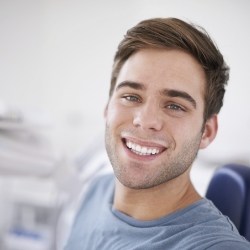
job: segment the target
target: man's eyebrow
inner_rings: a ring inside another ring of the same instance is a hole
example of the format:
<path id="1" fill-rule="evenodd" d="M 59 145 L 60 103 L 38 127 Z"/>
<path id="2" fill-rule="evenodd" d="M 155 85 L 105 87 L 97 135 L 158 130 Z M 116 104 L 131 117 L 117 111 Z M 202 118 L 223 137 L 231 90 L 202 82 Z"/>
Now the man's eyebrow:
<path id="1" fill-rule="evenodd" d="M 119 83 L 116 88 L 116 90 L 120 90 L 119 89 L 124 87 L 128 87 L 138 90 L 145 90 L 145 86 L 142 84 L 137 82 L 129 81 L 124 81 L 120 83 Z"/>
<path id="2" fill-rule="evenodd" d="M 184 99 L 190 102 L 195 109 L 196 107 L 196 102 L 193 97 L 186 92 L 172 89 L 163 89 L 165 90 L 161 91 L 163 95 L 171 97 L 179 97 Z M 120 90 L 118 89 L 125 87 L 129 87 L 138 90 L 144 90 L 146 89 L 145 85 L 144 85 L 141 83 L 130 81 L 123 81 L 117 85 L 116 90 Z"/>
<path id="3" fill-rule="evenodd" d="M 162 92 L 162 94 L 170 97 L 179 97 L 184 99 L 188 101 L 192 104 L 195 109 L 196 107 L 196 102 L 193 97 L 186 92 L 177 90 L 169 89 L 164 89 Z"/>

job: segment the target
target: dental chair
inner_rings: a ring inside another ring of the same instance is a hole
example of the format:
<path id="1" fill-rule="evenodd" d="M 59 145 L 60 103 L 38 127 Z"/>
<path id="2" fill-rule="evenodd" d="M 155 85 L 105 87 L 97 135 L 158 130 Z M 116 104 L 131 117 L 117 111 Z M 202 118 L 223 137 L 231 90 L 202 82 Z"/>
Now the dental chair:
<path id="1" fill-rule="evenodd" d="M 250 241 L 250 166 L 241 165 L 237 164 L 227 164 L 215 171 L 215 172 L 210 182 L 205 196 L 212 201 L 215 205 L 222 213 L 230 218 L 233 222 L 237 228 L 240 234 Z"/>

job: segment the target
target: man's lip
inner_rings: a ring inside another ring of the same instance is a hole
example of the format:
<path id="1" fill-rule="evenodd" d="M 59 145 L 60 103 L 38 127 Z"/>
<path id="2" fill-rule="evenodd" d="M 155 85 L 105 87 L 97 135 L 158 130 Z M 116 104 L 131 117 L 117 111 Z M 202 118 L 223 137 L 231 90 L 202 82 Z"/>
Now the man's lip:
<path id="1" fill-rule="evenodd" d="M 137 144 L 143 147 L 156 148 L 160 149 L 162 151 L 168 147 L 165 144 L 165 143 L 157 141 L 153 140 L 155 141 L 149 140 L 151 141 L 147 140 L 144 140 L 132 137 L 127 136 L 123 136 L 122 139 L 125 143 L 128 141 L 132 142 L 133 143 Z"/>
<path id="2" fill-rule="evenodd" d="M 152 138 L 154 137 L 148 138 L 143 138 L 139 136 L 131 135 L 131 134 L 127 132 L 123 132 L 122 134 L 121 132 L 121 140 L 124 146 L 125 150 L 128 153 L 128 157 L 129 156 L 136 160 L 143 161 L 149 161 L 153 160 L 157 158 L 164 152 L 169 149 L 168 148 L 168 142 L 158 137 L 159 138 Z"/>
<path id="3" fill-rule="evenodd" d="M 125 148 L 129 155 L 136 159 L 141 160 L 145 159 L 146 160 L 153 160 L 166 150 L 166 148 L 159 145 L 159 144 L 148 142 L 147 143 L 148 146 L 145 145 L 145 142 L 144 144 L 139 140 L 139 143 L 134 142 L 131 141 L 133 140 L 129 140 L 124 138 L 123 137 L 122 142 Z M 137 142 L 138 142 L 138 140 L 136 140 Z"/>

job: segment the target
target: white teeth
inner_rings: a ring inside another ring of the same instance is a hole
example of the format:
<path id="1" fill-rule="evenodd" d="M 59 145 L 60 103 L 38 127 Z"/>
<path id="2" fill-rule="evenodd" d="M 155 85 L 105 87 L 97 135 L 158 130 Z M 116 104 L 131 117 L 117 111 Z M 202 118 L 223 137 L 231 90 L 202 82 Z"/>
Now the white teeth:
<path id="1" fill-rule="evenodd" d="M 152 154 L 158 154 L 159 152 L 159 150 L 157 149 L 153 149 L 152 152 Z"/>
<path id="2" fill-rule="evenodd" d="M 141 146 L 140 145 L 136 145 L 135 151 L 136 150 L 137 152 L 141 152 Z"/>
<path id="3" fill-rule="evenodd" d="M 142 154 L 146 154 L 147 152 L 147 148 L 146 147 L 142 147 L 141 152 Z"/>
<path id="4" fill-rule="evenodd" d="M 129 149 L 135 153 L 139 155 L 149 155 L 153 154 L 154 155 L 159 153 L 161 151 L 157 148 L 148 148 L 144 146 L 141 146 L 130 141 L 126 141 L 126 144 Z"/>

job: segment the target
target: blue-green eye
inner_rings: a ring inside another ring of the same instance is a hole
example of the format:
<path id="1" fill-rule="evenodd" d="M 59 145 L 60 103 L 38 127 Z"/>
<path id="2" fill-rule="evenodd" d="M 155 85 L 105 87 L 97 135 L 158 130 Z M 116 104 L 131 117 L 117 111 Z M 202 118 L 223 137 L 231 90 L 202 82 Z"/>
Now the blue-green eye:
<path id="1" fill-rule="evenodd" d="M 123 98 L 128 101 L 131 102 L 140 102 L 140 100 L 137 96 L 131 95 L 126 95 L 128 96 L 124 96 Z"/>
<path id="2" fill-rule="evenodd" d="M 166 106 L 167 108 L 172 110 L 175 111 L 185 111 L 180 105 L 174 104 L 170 104 Z"/>

